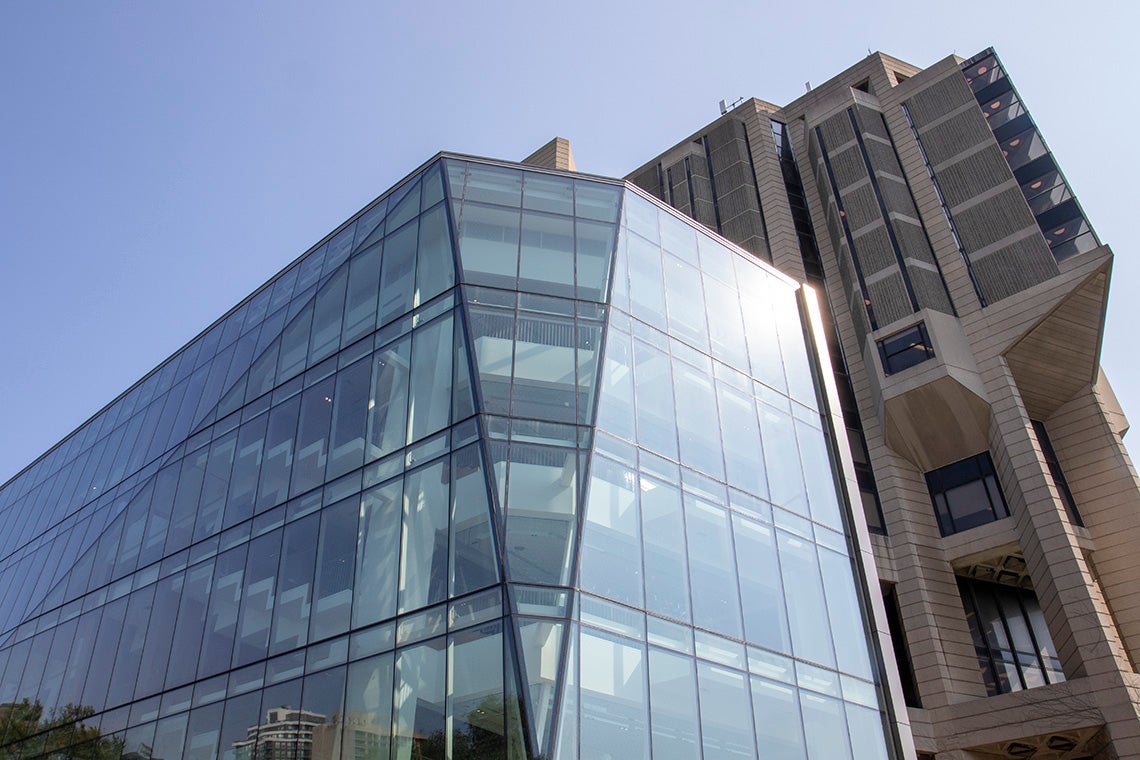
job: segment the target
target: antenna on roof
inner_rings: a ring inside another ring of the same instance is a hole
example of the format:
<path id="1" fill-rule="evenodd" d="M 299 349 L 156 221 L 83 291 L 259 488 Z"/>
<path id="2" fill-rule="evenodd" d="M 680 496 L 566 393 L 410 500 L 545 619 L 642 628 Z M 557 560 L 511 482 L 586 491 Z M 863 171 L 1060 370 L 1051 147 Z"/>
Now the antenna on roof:
<path id="1" fill-rule="evenodd" d="M 743 96 L 730 103 L 728 103 L 727 99 L 721 99 L 719 102 L 719 107 L 721 115 L 725 115 L 728 111 L 733 109 L 745 100 Z"/>

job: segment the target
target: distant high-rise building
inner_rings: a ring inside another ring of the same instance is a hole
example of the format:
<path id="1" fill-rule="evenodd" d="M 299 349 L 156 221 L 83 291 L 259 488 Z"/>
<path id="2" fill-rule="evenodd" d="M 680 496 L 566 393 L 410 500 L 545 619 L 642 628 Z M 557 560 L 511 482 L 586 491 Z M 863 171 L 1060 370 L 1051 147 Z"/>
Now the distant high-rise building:
<path id="1" fill-rule="evenodd" d="M 1098 364 L 1113 253 L 1099 241 L 996 54 L 989 49 L 966 61 L 952 56 L 924 70 L 877 53 L 783 107 L 749 99 L 630 174 L 633 183 L 824 294 L 826 334 L 895 653 L 911 730 L 920 758 L 1140 758 L 1140 560 L 1140 483 L 1121 440 L 1129 426 Z"/>
<path id="2" fill-rule="evenodd" d="M 340 227 L 0 490 L 0 757 L 290 758 L 559 758 L 811 758 L 876 760 L 913 755 L 877 587 L 871 542 L 858 505 L 859 477 L 841 432 L 840 400 L 825 361 L 823 323 L 813 291 L 623 181 L 445 154 L 433 159 Z M 570 147 L 557 140 L 531 160 L 566 164 Z"/>

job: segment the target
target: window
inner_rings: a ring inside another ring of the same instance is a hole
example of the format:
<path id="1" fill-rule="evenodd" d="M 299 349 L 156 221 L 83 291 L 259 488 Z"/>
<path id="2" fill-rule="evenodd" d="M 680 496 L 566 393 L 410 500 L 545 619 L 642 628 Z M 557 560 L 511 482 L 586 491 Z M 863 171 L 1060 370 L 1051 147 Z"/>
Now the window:
<path id="1" fill-rule="evenodd" d="M 1010 516 L 1009 511 L 997 480 L 992 460 L 988 452 L 979 454 L 927 473 L 926 479 L 942 535 L 947 536 Z"/>
<path id="2" fill-rule="evenodd" d="M 1044 424 L 1040 421 L 1032 420 L 1032 425 L 1040 446 L 1050 473 L 1071 522 L 1075 525 L 1083 527 L 1083 522 L 1059 461 Z"/>
<path id="3" fill-rule="evenodd" d="M 904 370 L 928 360 L 936 356 L 923 321 L 878 341 L 877 344 L 884 374 L 888 376 Z"/>
<path id="4" fill-rule="evenodd" d="M 958 584 L 984 682 L 991 696 L 1064 681 L 1065 677 L 1038 601 L 1032 590 L 958 577 Z"/>
<path id="5" fill-rule="evenodd" d="M 912 665 L 909 648 L 901 621 L 901 617 L 896 590 L 894 584 L 883 586 L 883 600 L 894 651 L 905 703 L 907 707 L 921 708 L 922 706 Z"/>

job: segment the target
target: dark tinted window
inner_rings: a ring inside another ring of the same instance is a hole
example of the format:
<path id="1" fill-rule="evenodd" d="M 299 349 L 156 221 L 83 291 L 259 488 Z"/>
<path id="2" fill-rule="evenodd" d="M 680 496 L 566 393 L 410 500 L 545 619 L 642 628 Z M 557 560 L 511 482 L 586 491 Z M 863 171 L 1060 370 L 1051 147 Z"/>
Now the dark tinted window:
<path id="1" fill-rule="evenodd" d="M 927 473 L 926 478 L 942 535 L 946 536 L 1009 516 L 1009 511 L 998 483 L 991 458 L 987 451 Z"/>

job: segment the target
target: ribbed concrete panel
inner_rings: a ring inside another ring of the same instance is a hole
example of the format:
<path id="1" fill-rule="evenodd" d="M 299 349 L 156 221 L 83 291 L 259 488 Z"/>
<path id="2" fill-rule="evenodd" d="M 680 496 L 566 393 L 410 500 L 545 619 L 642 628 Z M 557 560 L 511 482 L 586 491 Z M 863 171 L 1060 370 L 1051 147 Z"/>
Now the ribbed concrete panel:
<path id="1" fill-rule="evenodd" d="M 853 145 L 845 149 L 839 150 L 832 150 L 829 145 L 828 156 L 836 184 L 842 193 L 846 192 L 849 187 L 861 182 L 866 184 L 868 173 L 857 147 Z"/>
<path id="2" fill-rule="evenodd" d="M 891 222 L 903 256 L 907 260 L 917 260 L 934 266 L 935 260 L 924 230 L 917 224 L 907 220 L 894 217 Z"/>
<path id="3" fill-rule="evenodd" d="M 974 102 L 972 93 L 964 78 L 954 71 L 953 73 L 926 87 L 906 101 L 907 107 L 916 126 L 920 128 L 966 104 Z"/>
<path id="4" fill-rule="evenodd" d="M 977 107 L 968 109 L 947 118 L 943 121 L 926 129 L 919 129 L 920 136 L 930 164 L 940 170 L 943 163 L 982 144 L 990 144 L 992 140 L 992 133 Z"/>
<path id="5" fill-rule="evenodd" d="M 882 213 L 873 189 L 869 182 L 855 188 L 841 191 L 842 199 L 847 223 L 853 235 L 857 233 L 866 226 L 882 222 Z"/>
<path id="6" fill-rule="evenodd" d="M 975 276 L 989 303 L 993 303 L 1056 276 L 1057 268 L 1042 237 L 1031 235 L 984 256 L 970 257 Z"/>
<path id="7" fill-rule="evenodd" d="M 951 209 L 959 236 L 968 253 L 972 254 L 1021 230 L 1037 227 L 1029 212 L 1020 189 L 1013 185 L 986 200 L 963 209 Z"/>
<path id="8" fill-rule="evenodd" d="M 882 224 L 858 236 L 856 243 L 860 266 L 865 278 L 869 278 L 884 270 L 891 269 L 898 271 L 897 260 L 886 229 Z"/>
<path id="9" fill-rule="evenodd" d="M 905 285 L 901 275 L 897 272 L 881 279 L 867 284 L 868 296 L 872 303 L 878 323 L 884 325 L 906 317 L 913 313 Z"/>
<path id="10" fill-rule="evenodd" d="M 953 314 L 953 308 L 946 291 L 945 284 L 938 273 L 922 267 L 910 266 L 908 270 L 912 286 L 919 303 L 922 307 L 932 309 L 947 314 Z"/>
<path id="11" fill-rule="evenodd" d="M 973 197 L 1010 180 L 1012 176 L 999 147 L 992 143 L 981 150 L 963 157 L 937 170 L 937 176 L 939 185 L 946 203 L 951 208 L 956 207 Z"/>

